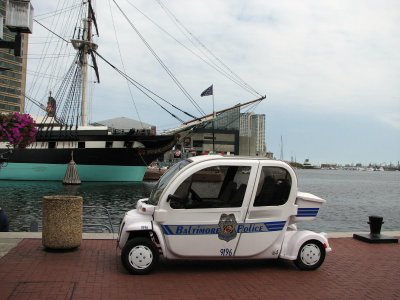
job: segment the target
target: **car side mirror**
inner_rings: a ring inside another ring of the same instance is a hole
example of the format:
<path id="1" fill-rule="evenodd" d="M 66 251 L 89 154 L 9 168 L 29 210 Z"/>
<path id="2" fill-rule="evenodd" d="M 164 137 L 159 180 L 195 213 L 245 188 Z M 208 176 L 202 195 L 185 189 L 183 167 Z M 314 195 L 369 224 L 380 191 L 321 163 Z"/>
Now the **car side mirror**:
<path id="1" fill-rule="evenodd" d="M 167 202 L 171 201 L 171 200 L 180 202 L 184 202 L 184 199 L 178 196 L 171 194 L 169 194 L 167 198 Z"/>
<path id="2" fill-rule="evenodd" d="M 174 209 L 180 209 L 185 208 L 185 206 L 186 200 L 184 198 L 171 194 L 167 196 L 167 202 L 170 202 L 170 207 Z"/>

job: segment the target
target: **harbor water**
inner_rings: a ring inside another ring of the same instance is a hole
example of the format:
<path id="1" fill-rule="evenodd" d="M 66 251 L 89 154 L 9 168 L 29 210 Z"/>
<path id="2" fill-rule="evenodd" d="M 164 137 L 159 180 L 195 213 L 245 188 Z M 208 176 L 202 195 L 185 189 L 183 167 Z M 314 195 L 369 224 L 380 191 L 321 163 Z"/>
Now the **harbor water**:
<path id="1" fill-rule="evenodd" d="M 384 217 L 383 231 L 400 230 L 400 172 L 377 172 L 333 170 L 296 170 L 298 177 L 300 191 L 312 193 L 328 201 L 323 205 L 316 220 L 297 224 L 301 228 L 329 232 L 369 232 L 368 215 L 378 215 Z M 104 207 L 109 211 L 113 228 L 116 233 L 120 220 L 125 212 L 133 208 L 138 199 L 148 197 L 156 182 L 124 183 L 83 183 L 77 186 L 65 186 L 60 182 L 31 181 L 27 182 L 15 181 L 0 181 L 0 205 L 7 213 L 10 225 L 10 231 L 28 231 L 37 224 L 39 231 L 41 227 L 42 209 L 42 197 L 50 195 L 78 195 L 83 196 L 85 206 L 99 206 Z M 106 217 L 102 210 L 86 209 L 84 223 L 99 224 L 101 225 L 84 228 L 86 232 L 102 231 L 107 233 L 107 223 L 106 219 L 91 219 L 91 217 Z"/>

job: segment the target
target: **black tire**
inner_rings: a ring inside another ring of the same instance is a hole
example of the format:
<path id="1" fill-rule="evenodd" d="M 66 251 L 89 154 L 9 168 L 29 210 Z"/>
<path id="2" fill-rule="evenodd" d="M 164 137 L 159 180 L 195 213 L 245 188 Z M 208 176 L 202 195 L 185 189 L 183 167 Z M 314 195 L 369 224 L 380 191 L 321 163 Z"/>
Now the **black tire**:
<path id="1" fill-rule="evenodd" d="M 141 275 L 150 273 L 154 269 L 158 262 L 159 258 L 159 254 L 157 246 L 150 240 L 148 238 L 138 237 L 139 238 L 134 238 L 128 241 L 123 248 L 121 254 L 121 259 L 123 265 L 129 273 L 134 274 Z"/>
<path id="2" fill-rule="evenodd" d="M 297 267 L 301 270 L 305 270 L 307 271 L 314 270 L 320 267 L 324 261 L 326 253 L 324 246 L 318 241 L 314 240 L 311 240 L 306 242 L 300 247 L 297 258 L 294 262 Z"/>

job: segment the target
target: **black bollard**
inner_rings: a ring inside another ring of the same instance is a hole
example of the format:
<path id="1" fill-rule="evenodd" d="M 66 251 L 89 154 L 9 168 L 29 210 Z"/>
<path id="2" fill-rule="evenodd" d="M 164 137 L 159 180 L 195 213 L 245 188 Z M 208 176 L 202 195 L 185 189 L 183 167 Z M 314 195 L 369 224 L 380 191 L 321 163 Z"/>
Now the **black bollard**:
<path id="1" fill-rule="evenodd" d="M 383 217 L 379 216 L 369 216 L 369 221 L 368 223 L 370 227 L 370 233 L 368 234 L 353 234 L 353 238 L 362 241 L 370 243 L 398 243 L 398 239 L 393 237 L 387 236 L 384 235 L 380 233 L 383 222 Z"/>
<path id="2" fill-rule="evenodd" d="M 8 232 L 9 230 L 9 223 L 7 215 L 4 210 L 0 207 L 0 232 Z"/>
<path id="3" fill-rule="evenodd" d="M 382 224 L 384 223 L 383 221 L 383 217 L 377 216 L 369 216 L 369 221 L 368 223 L 370 227 L 370 234 L 373 235 L 380 235 Z"/>

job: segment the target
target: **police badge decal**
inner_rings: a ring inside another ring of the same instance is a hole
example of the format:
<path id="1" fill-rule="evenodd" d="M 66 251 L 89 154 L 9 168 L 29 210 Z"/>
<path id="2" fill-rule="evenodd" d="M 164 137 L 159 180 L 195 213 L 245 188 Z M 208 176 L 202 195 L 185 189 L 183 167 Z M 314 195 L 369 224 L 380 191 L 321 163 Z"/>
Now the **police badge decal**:
<path id="1" fill-rule="evenodd" d="M 227 242 L 228 242 L 236 237 L 237 233 L 236 229 L 237 225 L 237 223 L 234 214 L 222 214 L 220 218 L 220 220 L 218 224 L 220 229 L 218 234 L 218 238 Z"/>

